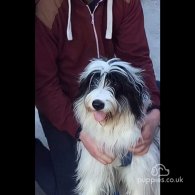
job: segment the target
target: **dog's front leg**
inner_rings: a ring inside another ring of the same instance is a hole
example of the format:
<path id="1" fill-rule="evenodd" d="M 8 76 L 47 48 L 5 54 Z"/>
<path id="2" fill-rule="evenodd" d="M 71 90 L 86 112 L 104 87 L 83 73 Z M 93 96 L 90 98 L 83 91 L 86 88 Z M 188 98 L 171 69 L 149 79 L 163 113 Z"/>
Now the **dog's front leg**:
<path id="1" fill-rule="evenodd" d="M 106 166 L 99 162 L 89 154 L 87 150 L 83 147 L 82 148 L 82 155 L 81 155 L 78 163 L 77 172 L 77 177 L 78 181 L 79 181 L 75 191 L 76 191 L 77 194 L 82 195 L 99 195 L 103 194 L 104 189 L 107 182 L 107 179 L 106 179 L 108 176 L 107 166 Z"/>
<path id="2" fill-rule="evenodd" d="M 86 185 L 89 185 L 87 187 L 83 187 L 81 190 L 81 191 L 78 192 L 78 195 L 100 195 L 100 193 L 99 193 L 97 188 L 95 187 L 97 186 L 94 186 L 90 183 Z"/>
<path id="3" fill-rule="evenodd" d="M 77 190 L 75 191 L 77 191 L 79 195 L 100 195 L 104 193 L 102 193 L 104 184 L 103 185 L 102 177 L 98 176 L 96 175 L 98 174 L 91 175 L 91 174 L 89 175 L 82 176 L 81 175 L 80 180 L 77 186 Z M 87 172 L 90 173 L 90 172 L 91 171 Z"/>

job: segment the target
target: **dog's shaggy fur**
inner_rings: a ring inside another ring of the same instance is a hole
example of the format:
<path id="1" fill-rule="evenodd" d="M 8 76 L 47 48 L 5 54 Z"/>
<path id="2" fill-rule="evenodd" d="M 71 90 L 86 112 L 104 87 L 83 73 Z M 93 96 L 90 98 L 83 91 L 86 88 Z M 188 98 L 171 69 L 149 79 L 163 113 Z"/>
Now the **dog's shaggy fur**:
<path id="1" fill-rule="evenodd" d="M 113 59 L 106 61 L 102 59 L 93 59 L 80 76 L 80 93 L 78 98 L 74 104 L 75 115 L 83 130 L 90 135 L 101 150 L 116 157 L 116 158 L 111 164 L 105 165 L 102 164 L 90 155 L 81 142 L 78 143 L 78 154 L 79 158 L 77 172 L 76 173 L 78 184 L 75 190 L 79 195 L 113 195 L 114 191 L 119 191 L 121 195 L 160 195 L 160 187 L 158 179 L 156 175 L 152 175 L 151 171 L 154 166 L 159 163 L 159 150 L 153 142 L 147 154 L 140 156 L 133 156 L 131 164 L 127 166 L 121 166 L 121 158 L 128 153 L 128 149 L 135 146 L 138 140 L 142 138 L 141 133 L 141 125 L 144 121 L 144 117 L 146 110 L 150 103 L 150 97 L 145 86 L 141 75 L 142 70 L 133 67 L 128 63 L 114 57 Z"/>

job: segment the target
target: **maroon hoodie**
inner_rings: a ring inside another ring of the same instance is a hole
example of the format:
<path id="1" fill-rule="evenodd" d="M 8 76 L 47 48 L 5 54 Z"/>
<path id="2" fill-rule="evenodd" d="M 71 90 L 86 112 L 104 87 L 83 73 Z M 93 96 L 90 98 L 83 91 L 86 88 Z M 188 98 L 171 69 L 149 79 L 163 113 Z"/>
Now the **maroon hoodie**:
<path id="1" fill-rule="evenodd" d="M 78 91 L 78 79 L 79 75 L 92 58 L 97 57 L 104 57 L 111 58 L 115 56 L 129 62 L 134 66 L 144 69 L 144 79 L 150 91 L 153 104 L 158 107 L 160 103 L 159 96 L 159 92 L 156 86 L 154 73 L 152 63 L 149 54 L 149 50 L 144 27 L 143 12 L 140 0 L 130 0 L 129 3 L 124 0 L 101 0 L 92 13 L 87 5 L 81 0 L 40 0 L 37 4 L 36 9 L 35 44 L 35 102 L 38 109 L 59 130 L 66 131 L 74 137 L 79 124 L 76 121 L 73 113 L 72 104 Z"/>

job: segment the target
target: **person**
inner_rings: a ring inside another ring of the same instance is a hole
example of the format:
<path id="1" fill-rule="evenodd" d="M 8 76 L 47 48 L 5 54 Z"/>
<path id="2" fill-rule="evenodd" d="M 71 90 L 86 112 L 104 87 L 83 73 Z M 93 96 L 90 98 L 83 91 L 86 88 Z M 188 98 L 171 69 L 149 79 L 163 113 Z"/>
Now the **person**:
<path id="1" fill-rule="evenodd" d="M 50 171 L 45 171 L 45 180 L 43 176 L 43 169 L 37 169 L 38 165 L 44 167 L 44 163 L 39 163 L 36 157 L 36 169 L 39 170 L 36 174 L 36 179 L 47 194 L 66 195 L 71 195 L 76 184 L 74 175 L 76 167 L 76 155 L 75 150 L 78 139 L 79 138 L 92 156 L 97 160 L 106 165 L 112 162 L 114 158 L 103 152 L 99 151 L 93 139 L 88 135 L 82 131 L 79 124 L 75 120 L 73 112 L 73 102 L 78 92 L 78 77 L 79 75 L 92 58 L 97 58 L 102 57 L 111 58 L 115 56 L 125 61 L 131 62 L 133 66 L 144 69 L 144 79 L 151 95 L 152 104 L 147 113 L 142 129 L 143 140 L 138 143 L 134 149 L 130 148 L 134 155 L 144 155 L 148 150 L 152 141 L 155 128 L 159 125 L 160 117 L 160 95 L 155 81 L 155 77 L 152 62 L 149 55 L 149 49 L 145 32 L 144 25 L 143 11 L 140 0 L 42 0 L 38 0 L 36 4 L 35 33 L 35 104 L 38 110 L 41 123 L 50 148 Z M 54 177 L 54 179 L 49 179 L 50 184 L 47 183 L 48 177 Z M 42 176 L 38 177 L 41 171 Z M 53 188 L 48 190 L 48 186 Z M 39 156 L 44 157 L 40 153 Z"/>

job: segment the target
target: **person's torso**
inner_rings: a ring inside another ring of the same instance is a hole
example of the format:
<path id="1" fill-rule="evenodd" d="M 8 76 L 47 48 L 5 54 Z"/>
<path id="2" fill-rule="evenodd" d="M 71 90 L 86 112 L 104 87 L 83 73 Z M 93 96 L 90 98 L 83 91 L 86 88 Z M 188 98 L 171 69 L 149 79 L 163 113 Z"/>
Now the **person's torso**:
<path id="1" fill-rule="evenodd" d="M 78 89 L 78 79 L 79 75 L 84 69 L 91 59 L 101 57 L 111 58 L 114 57 L 114 48 L 115 36 L 122 20 L 123 14 L 122 12 L 123 8 L 123 3 L 121 3 L 121 0 L 117 0 L 113 1 L 113 28 L 112 39 L 107 39 L 105 38 L 107 26 L 107 0 L 100 0 L 96 6 L 95 5 L 93 11 L 90 10 L 89 6 L 85 4 L 82 0 L 71 0 L 71 17 L 70 19 L 71 23 L 73 40 L 67 40 L 67 30 L 69 7 L 68 0 L 63 0 L 60 6 L 56 15 L 53 23 L 52 30 L 54 32 L 58 49 L 58 58 L 56 59 L 59 71 L 60 82 L 64 92 L 73 100 L 77 93 Z"/>

